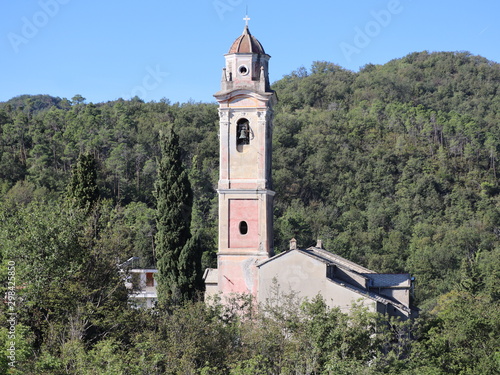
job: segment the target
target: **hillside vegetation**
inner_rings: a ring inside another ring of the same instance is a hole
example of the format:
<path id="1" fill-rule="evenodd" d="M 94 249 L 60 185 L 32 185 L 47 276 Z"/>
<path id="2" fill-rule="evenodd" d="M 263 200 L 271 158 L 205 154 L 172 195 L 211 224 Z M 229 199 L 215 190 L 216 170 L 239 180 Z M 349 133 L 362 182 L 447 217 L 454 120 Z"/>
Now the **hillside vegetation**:
<path id="1" fill-rule="evenodd" d="M 192 229 L 204 247 L 204 267 L 214 266 L 217 240 L 218 121 L 217 104 L 209 103 L 142 102 L 139 98 L 92 104 L 79 95 L 69 100 L 42 95 L 17 97 L 0 104 L 0 242 L 6 279 L 8 261 L 16 261 L 19 285 L 26 283 L 24 312 L 19 316 L 27 365 L 24 373 L 95 373 L 81 363 L 102 363 L 108 352 L 119 358 L 139 356 L 150 373 L 187 373 L 189 367 L 204 374 L 287 373 L 361 374 L 389 373 L 408 374 L 487 374 L 500 365 L 499 339 L 500 217 L 500 65 L 469 53 L 435 53 L 421 52 L 381 65 L 368 65 L 355 73 L 328 62 L 315 62 L 310 69 L 300 68 L 273 84 L 280 102 L 275 110 L 273 142 L 273 179 L 275 192 L 275 250 L 286 251 L 293 236 L 301 247 L 309 247 L 321 238 L 326 249 L 380 272 L 410 272 L 416 279 L 415 304 L 422 309 L 421 323 L 398 332 L 412 330 L 417 343 L 370 342 L 367 351 L 381 350 L 375 362 L 363 354 L 332 352 L 337 342 L 362 332 L 364 314 L 353 317 L 351 333 L 341 332 L 328 343 L 321 341 L 314 322 L 322 313 L 339 320 L 342 313 L 327 312 L 318 300 L 297 310 L 291 317 L 307 316 L 309 327 L 282 327 L 262 315 L 260 323 L 272 327 L 261 350 L 243 320 L 217 321 L 218 312 L 196 305 L 187 318 L 182 307 L 161 319 L 138 317 L 126 307 L 126 294 L 120 287 L 121 280 L 109 269 L 133 256 L 140 256 L 144 266 L 154 265 L 155 203 L 153 190 L 160 156 L 159 131 L 172 124 L 177 134 L 194 195 Z M 100 206 L 90 219 L 76 215 L 66 204 L 72 170 L 80 154 L 91 154 L 96 159 Z M 186 359 L 172 330 L 185 325 L 192 327 L 185 332 L 192 356 Z M 275 368 L 278 342 L 286 337 L 294 337 L 293 345 L 279 354 L 282 367 Z M 331 351 L 331 357 L 301 358 L 301 348 L 317 347 L 318 352 Z M 196 328 L 222 341 L 219 348 L 199 337 Z M 139 332 L 132 324 L 144 318 L 145 329 Z M 118 316 L 124 328 L 118 328 L 111 316 Z M 107 373 L 128 374 L 125 368 Z M 227 356 L 234 344 L 241 349 Z M 187 361 L 178 363 L 167 355 Z M 198 352 L 200 346 L 213 352 Z M 178 364 L 168 371 L 169 362 Z M 250 346 L 240 342 L 243 336 Z"/>

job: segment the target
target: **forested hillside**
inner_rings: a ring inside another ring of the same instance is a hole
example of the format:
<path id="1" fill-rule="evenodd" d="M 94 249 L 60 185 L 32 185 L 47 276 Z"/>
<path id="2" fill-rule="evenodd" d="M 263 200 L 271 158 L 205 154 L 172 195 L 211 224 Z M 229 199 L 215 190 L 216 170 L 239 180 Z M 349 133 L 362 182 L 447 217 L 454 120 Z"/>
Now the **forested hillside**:
<path id="1" fill-rule="evenodd" d="M 93 104 L 79 95 L 67 100 L 44 95 L 16 97 L 0 105 L 0 243 L 4 266 L 2 277 L 7 278 L 7 262 L 16 260 L 19 284 L 25 282 L 25 310 L 20 312 L 20 352 L 36 374 L 93 373 L 81 363 L 102 363 L 107 356 L 150 369 L 148 373 L 191 373 L 186 368 L 204 369 L 202 374 L 289 373 L 361 374 L 391 373 L 398 374 L 487 374 L 500 365 L 499 339 L 500 215 L 500 65 L 467 53 L 433 53 L 421 52 L 381 65 L 367 65 L 356 73 L 327 62 L 315 62 L 310 69 L 300 68 L 273 84 L 280 101 L 275 111 L 273 142 L 273 176 L 275 192 L 275 251 L 285 251 L 292 236 L 302 248 L 313 245 L 319 237 L 326 249 L 380 272 L 410 272 L 416 279 L 415 304 L 423 310 L 420 324 L 413 333 L 417 342 L 411 351 L 409 343 L 370 343 L 366 351 L 382 350 L 377 362 L 361 353 L 336 352 L 326 359 L 294 357 L 305 347 L 331 352 L 342 337 L 359 337 L 356 328 L 367 327 L 363 313 L 354 318 L 351 333 L 334 331 L 337 337 L 321 344 L 319 316 L 342 319 L 316 302 L 289 316 L 308 316 L 308 324 L 298 336 L 279 333 L 299 327 L 272 325 L 268 314 L 259 322 L 270 327 L 261 349 L 255 347 L 256 339 L 243 324 L 237 334 L 234 320 L 217 321 L 215 312 L 196 304 L 191 315 L 180 309 L 160 319 L 137 316 L 146 312 L 129 312 L 118 275 L 113 274 L 114 264 L 139 255 L 145 267 L 154 264 L 155 206 L 154 187 L 160 155 L 159 131 L 172 124 L 179 137 L 183 164 L 187 167 L 194 194 L 192 230 L 203 243 L 205 268 L 214 264 L 217 240 L 218 119 L 217 104 L 196 103 L 144 102 L 138 99 Z M 96 159 L 100 206 L 90 219 L 78 216 L 68 208 L 69 185 L 76 161 L 83 153 Z M 172 331 L 188 325 L 185 351 Z M 299 337 L 286 351 L 284 337 Z M 211 343 L 199 337 L 200 332 L 217 338 Z M 254 347 L 248 347 L 238 341 L 243 337 Z M 276 369 L 277 352 L 284 362 Z M 106 373 L 127 374 L 125 368 Z M 142 319 L 144 331 L 133 326 Z M 228 356 L 233 344 L 241 349 Z M 169 360 L 177 365 L 167 372 Z"/>

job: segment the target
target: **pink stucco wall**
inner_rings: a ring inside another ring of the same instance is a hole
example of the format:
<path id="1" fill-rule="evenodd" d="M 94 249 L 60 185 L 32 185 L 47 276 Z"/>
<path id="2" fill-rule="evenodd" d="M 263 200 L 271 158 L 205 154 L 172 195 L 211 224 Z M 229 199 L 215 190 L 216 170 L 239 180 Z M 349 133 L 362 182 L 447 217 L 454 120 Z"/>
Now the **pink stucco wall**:
<path id="1" fill-rule="evenodd" d="M 258 282 L 257 269 L 255 265 L 263 257 L 253 257 L 246 255 L 236 255 L 234 256 L 227 256 L 223 259 L 219 259 L 218 269 L 219 275 L 219 282 L 218 286 L 223 295 L 228 296 L 234 293 L 242 294 L 249 293 L 256 297 L 257 295 Z"/>
<path id="2" fill-rule="evenodd" d="M 231 199 L 229 202 L 229 248 L 259 248 L 258 220 L 259 216 L 258 211 L 258 199 Z M 243 221 L 247 222 L 248 231 L 245 235 L 240 233 L 240 223 Z"/>

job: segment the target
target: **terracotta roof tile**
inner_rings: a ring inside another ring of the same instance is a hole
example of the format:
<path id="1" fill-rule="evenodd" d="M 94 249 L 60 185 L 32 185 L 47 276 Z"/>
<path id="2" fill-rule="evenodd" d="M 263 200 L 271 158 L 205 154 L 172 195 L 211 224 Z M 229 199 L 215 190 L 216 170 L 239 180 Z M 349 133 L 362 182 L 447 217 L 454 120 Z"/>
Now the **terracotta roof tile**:
<path id="1" fill-rule="evenodd" d="M 241 36 L 237 38 L 231 47 L 228 53 L 230 54 L 235 53 L 246 53 L 265 54 L 264 49 L 258 40 L 252 35 L 250 33 L 248 26 L 246 26 Z"/>

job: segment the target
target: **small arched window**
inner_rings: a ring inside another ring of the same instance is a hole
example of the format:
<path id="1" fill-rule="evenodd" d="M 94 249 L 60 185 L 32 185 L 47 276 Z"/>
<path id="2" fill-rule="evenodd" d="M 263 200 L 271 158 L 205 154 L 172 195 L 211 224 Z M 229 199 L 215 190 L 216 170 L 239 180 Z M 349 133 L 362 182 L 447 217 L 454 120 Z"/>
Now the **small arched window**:
<path id="1" fill-rule="evenodd" d="M 251 132 L 248 119 L 242 118 L 237 123 L 236 139 L 236 143 L 238 146 L 241 145 L 248 145 L 250 142 L 250 132 Z"/>

